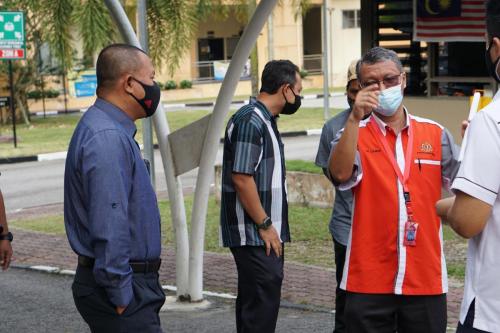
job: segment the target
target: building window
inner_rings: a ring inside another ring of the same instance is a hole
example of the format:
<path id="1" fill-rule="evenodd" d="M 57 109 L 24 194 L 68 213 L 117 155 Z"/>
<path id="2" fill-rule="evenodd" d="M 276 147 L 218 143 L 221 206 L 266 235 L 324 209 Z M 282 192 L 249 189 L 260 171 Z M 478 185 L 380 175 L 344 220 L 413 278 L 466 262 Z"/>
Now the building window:
<path id="1" fill-rule="evenodd" d="M 342 11 L 343 23 L 342 25 L 343 29 L 359 28 L 360 26 L 360 10 L 344 10 Z"/>

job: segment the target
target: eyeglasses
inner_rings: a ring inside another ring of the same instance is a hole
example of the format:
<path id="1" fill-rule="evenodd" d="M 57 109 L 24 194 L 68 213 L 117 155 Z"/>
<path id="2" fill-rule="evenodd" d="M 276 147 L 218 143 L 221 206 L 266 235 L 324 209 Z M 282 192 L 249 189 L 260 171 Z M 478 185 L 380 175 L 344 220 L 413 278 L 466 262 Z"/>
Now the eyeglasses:
<path id="1" fill-rule="evenodd" d="M 384 85 L 384 87 L 389 88 L 397 85 L 401 83 L 401 78 L 404 73 L 399 73 L 401 74 L 397 75 L 386 77 L 382 80 L 373 80 L 365 82 L 364 82 L 359 86 L 363 87 L 367 87 L 375 84 L 380 85 L 382 82 Z"/>

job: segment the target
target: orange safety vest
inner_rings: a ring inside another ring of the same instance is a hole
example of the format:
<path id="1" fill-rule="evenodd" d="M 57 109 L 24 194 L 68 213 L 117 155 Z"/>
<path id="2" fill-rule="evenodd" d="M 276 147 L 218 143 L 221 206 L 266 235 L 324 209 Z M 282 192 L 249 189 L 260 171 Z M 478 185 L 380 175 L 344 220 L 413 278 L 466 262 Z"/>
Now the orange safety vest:
<path id="1" fill-rule="evenodd" d="M 446 267 L 444 256 L 441 223 L 435 211 L 435 204 L 441 197 L 442 180 L 441 165 L 441 142 L 443 127 L 436 123 L 419 117 L 409 116 L 414 134 L 413 152 L 408 187 L 410 192 L 414 219 L 418 224 L 416 246 L 407 246 L 403 244 L 404 230 L 407 217 L 402 187 L 393 168 L 373 130 L 368 127 L 369 119 L 360 123 L 358 146 L 363 174 L 360 182 L 353 190 L 354 195 L 352 228 L 347 247 L 346 260 L 341 288 L 351 292 L 383 294 L 432 295 L 446 293 L 448 289 Z M 386 139 L 397 161 L 404 160 L 408 139 L 408 127 L 401 132 L 399 139 L 391 129 L 386 128 Z"/>

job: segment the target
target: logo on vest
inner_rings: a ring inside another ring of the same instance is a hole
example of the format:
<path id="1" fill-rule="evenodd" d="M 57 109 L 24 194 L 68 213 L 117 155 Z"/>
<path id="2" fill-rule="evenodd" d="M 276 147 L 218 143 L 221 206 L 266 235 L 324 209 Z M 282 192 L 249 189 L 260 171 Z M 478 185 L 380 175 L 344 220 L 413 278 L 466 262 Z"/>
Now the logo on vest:
<path id="1" fill-rule="evenodd" d="M 367 147 L 366 152 L 371 153 L 376 153 L 381 152 L 381 149 L 379 148 L 368 148 Z"/>
<path id="2" fill-rule="evenodd" d="M 433 153 L 433 148 L 431 144 L 427 142 L 423 142 L 425 143 L 422 143 L 420 148 L 420 152 L 425 153 Z"/>

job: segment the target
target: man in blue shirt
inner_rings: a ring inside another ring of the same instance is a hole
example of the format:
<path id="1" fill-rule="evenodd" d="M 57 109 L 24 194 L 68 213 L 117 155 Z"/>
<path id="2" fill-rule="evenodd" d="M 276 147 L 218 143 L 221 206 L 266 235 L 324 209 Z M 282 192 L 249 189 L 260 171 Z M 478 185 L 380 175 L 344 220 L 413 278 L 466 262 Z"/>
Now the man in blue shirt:
<path id="1" fill-rule="evenodd" d="M 251 103 L 238 110 L 228 122 L 225 134 L 224 144 L 221 213 L 221 233 L 223 245 L 230 248 L 236 263 L 238 274 L 238 294 L 236 302 L 236 324 L 238 333 L 250 332 L 267 333 L 274 332 L 279 311 L 284 258 L 282 242 L 290 242 L 284 149 L 277 126 L 278 115 L 295 113 L 301 105 L 301 95 L 302 85 L 298 67 L 288 60 L 275 60 L 267 63 L 262 74 L 262 83 L 260 93 Z"/>
<path id="2" fill-rule="evenodd" d="M 336 274 L 336 281 L 337 283 L 335 305 L 335 326 L 334 333 L 340 333 L 345 332 L 344 309 L 346 296 L 346 292 L 339 288 L 342 277 L 347 245 L 351 226 L 352 208 L 353 195 L 351 191 L 341 191 L 336 189 L 333 211 L 329 225 L 329 229 L 333 239 L 335 256 Z M 356 70 L 357 59 L 349 65 L 347 76 L 348 83 L 346 89 L 349 108 L 340 113 L 326 122 L 322 130 L 319 146 L 315 162 L 323 171 L 329 179 L 328 163 L 331 149 L 331 144 L 339 131 L 344 127 L 352 108 L 355 99 L 360 87 L 357 79 Z"/>
<path id="3" fill-rule="evenodd" d="M 78 123 L 70 143 L 66 162 L 64 192 L 64 210 L 66 231 L 71 247 L 78 255 L 78 265 L 72 289 L 76 307 L 93 332 L 162 332 L 158 313 L 165 300 L 164 294 L 158 279 L 161 246 L 160 219 L 156 196 L 149 179 L 147 164 L 142 158 L 138 144 L 134 139 L 137 130 L 134 121 L 152 115 L 160 101 L 160 91 L 157 84 L 153 81 L 155 73 L 150 58 L 141 50 L 130 45 L 114 44 L 103 49 L 99 55 L 96 66 L 97 82 L 97 99 Z"/>

